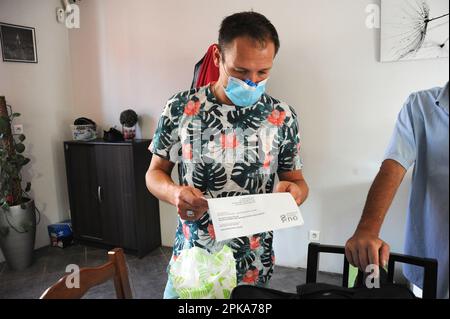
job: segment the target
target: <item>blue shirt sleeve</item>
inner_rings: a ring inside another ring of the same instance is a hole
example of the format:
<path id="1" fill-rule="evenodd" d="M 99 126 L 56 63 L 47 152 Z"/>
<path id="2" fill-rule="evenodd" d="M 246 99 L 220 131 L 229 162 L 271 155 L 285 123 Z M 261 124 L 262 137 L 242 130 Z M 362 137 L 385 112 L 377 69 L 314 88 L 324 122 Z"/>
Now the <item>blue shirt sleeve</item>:
<path id="1" fill-rule="evenodd" d="M 405 103 L 398 116 L 396 124 L 391 139 L 384 156 L 384 159 L 390 159 L 394 160 L 403 166 L 407 170 L 412 166 L 416 159 L 417 150 L 414 131 L 413 109 L 413 105 L 415 98 L 414 94 L 412 94 Z"/>

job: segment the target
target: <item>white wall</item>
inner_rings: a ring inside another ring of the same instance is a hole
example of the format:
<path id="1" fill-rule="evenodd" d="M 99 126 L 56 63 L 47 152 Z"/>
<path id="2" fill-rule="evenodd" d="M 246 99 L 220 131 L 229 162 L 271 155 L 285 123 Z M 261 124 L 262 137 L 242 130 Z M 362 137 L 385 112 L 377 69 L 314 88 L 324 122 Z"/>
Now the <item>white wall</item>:
<path id="1" fill-rule="evenodd" d="M 295 106 L 299 113 L 303 136 L 304 172 L 311 187 L 309 199 L 302 208 L 306 225 L 299 231 L 291 230 L 279 232 L 276 243 L 279 264 L 306 266 L 308 230 L 317 229 L 321 231 L 321 242 L 342 245 L 352 234 L 360 216 L 369 187 L 377 172 L 394 125 L 398 111 L 410 92 L 444 84 L 448 79 L 448 59 L 384 64 L 378 63 L 379 41 L 379 32 L 367 29 L 364 24 L 366 16 L 365 6 L 373 1 L 343 0 L 339 1 L 322 0 L 318 1 L 291 1 L 292 6 L 282 7 L 272 18 L 282 38 L 282 47 L 272 79 L 271 91 Z M 410 179 L 408 174 L 382 228 L 382 237 L 391 244 L 392 251 L 403 252 L 403 236 Z M 342 265 L 339 259 L 323 256 L 321 268 L 328 271 L 341 271 Z M 293 246 L 288 243 L 306 243 Z"/>
<path id="2" fill-rule="evenodd" d="M 55 8 L 60 5 L 60 0 L 33 1 L 25 0 L 0 0 L 0 22 L 29 26 L 36 28 L 37 51 L 39 60 L 37 64 L 4 62 L 0 59 L 0 95 L 6 95 L 7 103 L 12 105 L 15 111 L 23 114 L 15 122 L 23 124 L 26 141 L 26 154 L 31 160 L 24 170 L 24 178 L 32 182 L 32 196 L 43 215 L 37 230 L 36 247 L 41 247 L 49 244 L 47 225 L 69 217 L 69 208 L 67 196 L 63 148 L 62 141 L 70 138 L 70 130 L 69 126 L 72 115 L 72 101 L 68 36 L 68 31 L 64 26 L 56 23 Z M 0 251 L 0 260 L 4 259 Z"/>

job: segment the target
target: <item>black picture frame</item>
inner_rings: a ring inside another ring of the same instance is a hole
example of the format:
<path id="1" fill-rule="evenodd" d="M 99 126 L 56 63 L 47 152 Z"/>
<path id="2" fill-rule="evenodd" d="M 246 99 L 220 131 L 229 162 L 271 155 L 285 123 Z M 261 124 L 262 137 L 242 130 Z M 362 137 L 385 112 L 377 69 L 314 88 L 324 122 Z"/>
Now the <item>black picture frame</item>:
<path id="1" fill-rule="evenodd" d="M 24 26 L 0 22 L 0 38 L 3 62 L 38 63 L 35 28 Z"/>

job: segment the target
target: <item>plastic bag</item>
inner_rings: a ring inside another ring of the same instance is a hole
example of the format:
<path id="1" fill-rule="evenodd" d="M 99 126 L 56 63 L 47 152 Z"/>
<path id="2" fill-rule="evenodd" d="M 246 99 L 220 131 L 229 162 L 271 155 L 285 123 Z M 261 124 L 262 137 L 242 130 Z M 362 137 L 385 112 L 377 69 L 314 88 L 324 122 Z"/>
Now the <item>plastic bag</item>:
<path id="1" fill-rule="evenodd" d="M 236 263 L 231 249 L 225 245 L 219 252 L 211 254 L 203 249 L 196 247 L 182 251 L 176 260 L 170 267 L 169 275 L 172 281 L 174 289 L 182 299 L 229 299 L 232 291 L 237 284 L 236 267 Z"/>

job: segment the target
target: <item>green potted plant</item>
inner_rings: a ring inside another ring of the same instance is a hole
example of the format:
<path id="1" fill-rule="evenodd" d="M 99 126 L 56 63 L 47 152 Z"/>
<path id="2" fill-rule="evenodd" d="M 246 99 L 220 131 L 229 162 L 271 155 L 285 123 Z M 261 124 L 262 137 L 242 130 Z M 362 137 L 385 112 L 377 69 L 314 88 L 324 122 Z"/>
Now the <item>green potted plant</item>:
<path id="1" fill-rule="evenodd" d="M 30 159 L 22 155 L 25 150 L 24 144 L 25 136 L 22 134 L 16 136 L 12 134 L 11 125 L 14 118 L 20 117 L 20 113 L 13 113 L 10 106 L 6 106 L 6 101 L 4 96 L 0 96 L 0 247 L 8 265 L 11 269 L 20 270 L 27 268 L 32 262 L 35 239 L 36 227 L 36 210 L 34 202 L 31 198 L 28 193 L 31 187 L 30 181 L 23 186 L 21 172 L 22 168 L 30 162 Z"/>
<path id="2" fill-rule="evenodd" d="M 138 117 L 137 113 L 133 110 L 129 109 L 124 111 L 120 114 L 120 122 L 122 125 L 123 134 L 125 139 L 128 140 L 134 139 L 136 135 L 136 125 L 138 122 Z"/>

